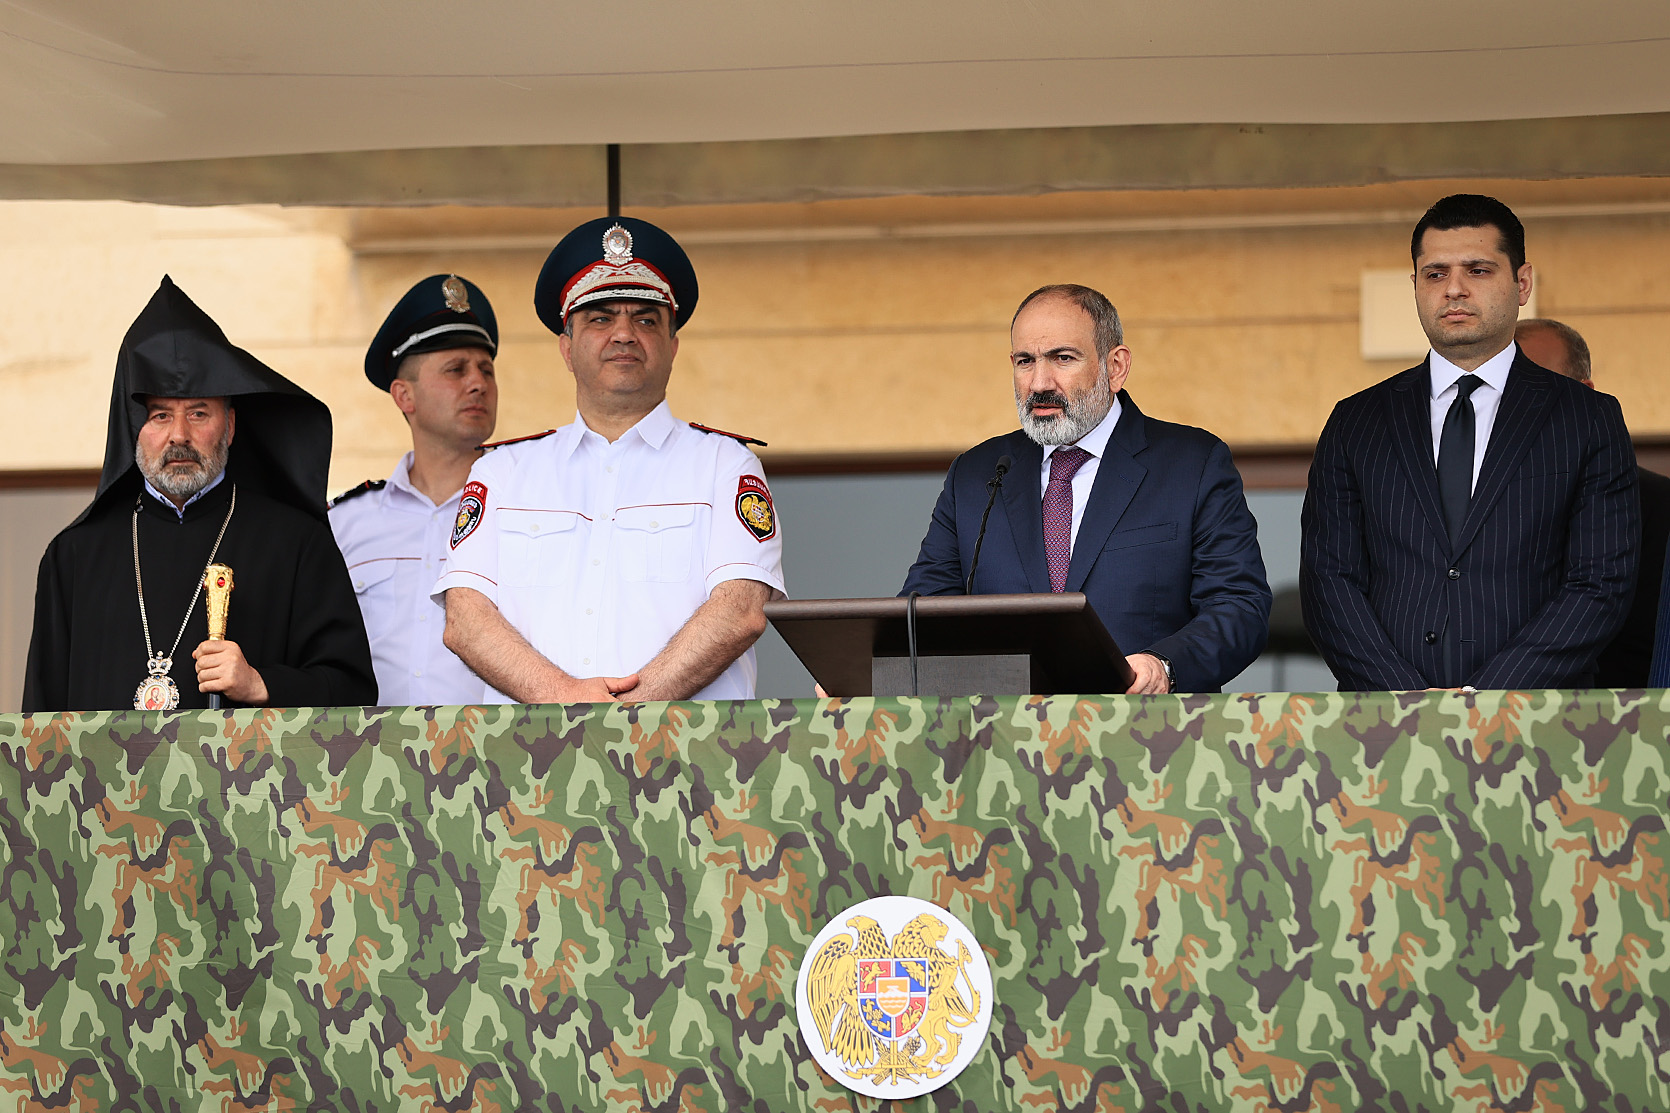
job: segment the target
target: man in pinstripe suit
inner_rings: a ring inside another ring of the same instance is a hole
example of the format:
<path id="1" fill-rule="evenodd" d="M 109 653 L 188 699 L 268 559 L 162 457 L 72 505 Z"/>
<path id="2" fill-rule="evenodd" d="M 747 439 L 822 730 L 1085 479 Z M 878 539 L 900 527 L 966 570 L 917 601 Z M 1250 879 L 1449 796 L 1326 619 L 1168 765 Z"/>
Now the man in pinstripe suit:
<path id="1" fill-rule="evenodd" d="M 1432 350 L 1426 362 L 1338 403 L 1318 442 L 1302 517 L 1301 591 L 1306 623 L 1343 690 L 1577 687 L 1591 684 L 1597 655 L 1620 628 L 1634 590 L 1640 535 L 1634 455 L 1618 402 L 1527 360 L 1514 343 L 1514 323 L 1532 288 L 1532 267 L 1525 262 L 1523 226 L 1506 205 L 1481 195 L 1454 195 L 1432 205 L 1411 237 L 1416 304 Z"/>
<path id="2" fill-rule="evenodd" d="M 1661 575 L 1670 541 L 1670 477 L 1637 466 L 1637 472 L 1642 534 L 1636 592 L 1620 632 L 1597 658 L 1595 685 L 1608 688 L 1640 688 L 1648 685 L 1661 597 Z M 1593 388 L 1590 351 L 1584 338 L 1573 327 L 1556 320 L 1535 318 L 1518 322 L 1515 338 L 1522 352 L 1541 366 Z"/>

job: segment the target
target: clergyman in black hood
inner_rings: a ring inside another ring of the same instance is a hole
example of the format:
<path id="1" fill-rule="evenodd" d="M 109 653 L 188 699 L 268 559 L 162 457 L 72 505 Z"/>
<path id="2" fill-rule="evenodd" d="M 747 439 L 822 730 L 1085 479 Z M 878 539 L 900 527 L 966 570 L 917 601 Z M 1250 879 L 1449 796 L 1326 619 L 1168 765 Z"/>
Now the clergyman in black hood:
<path id="1" fill-rule="evenodd" d="M 368 642 L 342 557 L 326 523 L 325 491 L 331 440 L 330 414 L 324 404 L 228 341 L 221 329 L 166 276 L 125 337 L 116 364 L 103 471 L 94 501 L 49 546 L 40 565 L 21 709 L 33 711 L 204 708 L 213 692 L 229 706 L 367 705 L 377 702 Z M 230 566 L 235 580 L 224 640 L 210 641 L 202 581 L 210 563 Z"/>

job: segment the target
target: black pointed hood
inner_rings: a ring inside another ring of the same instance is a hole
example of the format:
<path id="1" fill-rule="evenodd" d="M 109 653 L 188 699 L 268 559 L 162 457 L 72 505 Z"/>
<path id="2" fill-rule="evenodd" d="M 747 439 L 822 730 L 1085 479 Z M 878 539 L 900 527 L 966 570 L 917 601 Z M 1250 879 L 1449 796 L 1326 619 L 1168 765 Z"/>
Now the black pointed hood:
<path id="1" fill-rule="evenodd" d="M 237 411 L 237 424 L 227 467 L 228 476 L 325 521 L 327 481 L 332 435 L 330 414 L 327 406 L 231 342 L 217 324 L 165 275 L 158 289 L 125 335 L 116 363 L 103 468 L 95 499 L 76 521 L 82 520 L 108 498 L 128 496 L 141 483 L 135 461 L 136 439 L 146 415 L 143 397 L 228 397 Z"/>

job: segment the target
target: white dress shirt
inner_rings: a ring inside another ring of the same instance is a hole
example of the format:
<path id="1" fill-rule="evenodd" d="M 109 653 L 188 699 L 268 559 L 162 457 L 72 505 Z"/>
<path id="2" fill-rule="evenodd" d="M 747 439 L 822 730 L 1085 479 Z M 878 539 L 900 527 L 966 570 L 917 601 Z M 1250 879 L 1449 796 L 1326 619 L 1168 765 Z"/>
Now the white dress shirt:
<path id="1" fill-rule="evenodd" d="M 459 504 L 458 493 L 438 506 L 410 484 L 411 452 L 404 455 L 383 487 L 339 501 L 329 512 L 329 522 L 345 560 L 370 643 L 381 704 L 395 706 L 480 703 L 483 683 L 442 641 L 444 614 L 429 599 L 429 588 L 446 567 L 451 533 Z"/>
<path id="2" fill-rule="evenodd" d="M 1076 446 L 1090 453 L 1090 458 L 1083 463 L 1075 473 L 1071 482 L 1073 498 L 1072 503 L 1071 542 L 1076 544 L 1076 538 L 1101 459 L 1122 411 L 1122 406 L 1116 394 L 1110 409 L 1101 422 L 1077 441 Z M 1057 449 L 1065 446 L 1045 446 L 1040 475 L 1040 494 L 1046 493 L 1049 481 L 1051 456 Z"/>
<path id="3" fill-rule="evenodd" d="M 1429 355 L 1431 394 L 1430 408 L 1433 458 L 1436 467 L 1445 418 L 1457 395 L 1457 381 L 1465 374 L 1474 374 L 1484 381 L 1474 389 L 1470 397 L 1475 416 L 1473 484 L 1476 484 L 1508 376 L 1517 351 L 1517 344 L 1511 342 L 1508 347 L 1472 372 L 1467 372 L 1433 351 Z"/>
<path id="4" fill-rule="evenodd" d="M 452 563 L 431 590 L 438 603 L 450 587 L 467 586 L 485 595 L 534 648 L 573 677 L 628 676 L 650 662 L 722 581 L 750 578 L 782 591 L 781 536 L 757 456 L 729 436 L 701 432 L 673 418 L 665 401 L 612 444 L 579 419 L 547 436 L 507 445 L 487 454 L 476 464 L 464 494 L 481 498 L 480 521 L 455 544 Z M 700 699 L 753 699 L 757 671 L 752 648 L 694 697 Z M 488 687 L 483 695 L 488 702 L 509 702 L 509 697 Z M 744 510 L 755 514 L 751 528 Z"/>

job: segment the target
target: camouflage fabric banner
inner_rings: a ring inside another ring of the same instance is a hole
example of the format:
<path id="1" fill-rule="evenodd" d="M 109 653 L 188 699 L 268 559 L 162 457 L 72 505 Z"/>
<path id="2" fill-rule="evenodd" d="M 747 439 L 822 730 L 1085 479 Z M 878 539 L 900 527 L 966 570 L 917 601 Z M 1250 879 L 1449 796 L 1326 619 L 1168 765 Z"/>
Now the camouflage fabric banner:
<path id="1" fill-rule="evenodd" d="M 802 952 L 829 918 L 865 896 L 922 896 L 961 916 L 985 947 L 995 983 L 992 1033 L 968 1070 L 939 1092 L 906 1104 L 920 1110 L 1670 1110 L 1670 870 L 1666 870 L 1670 697 L 1651 692 L 800 701 L 609 706 L 129 713 L 0 718 L 0 1109 L 828 1111 L 878 1108 L 821 1076 L 799 1037 L 792 992 Z"/>

